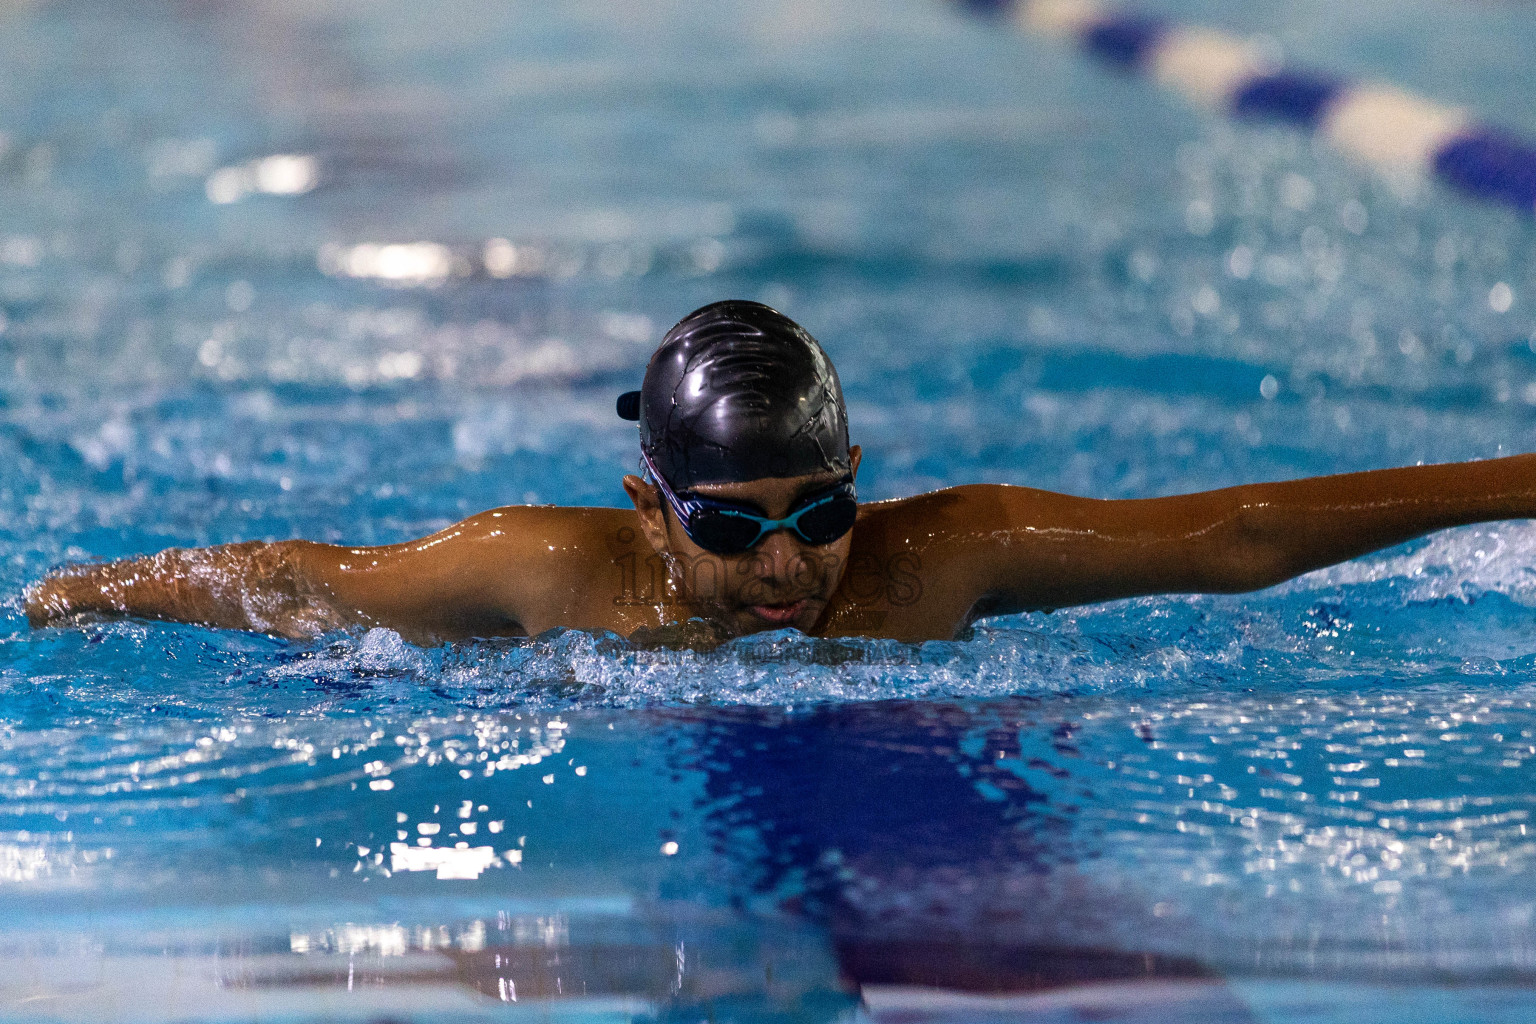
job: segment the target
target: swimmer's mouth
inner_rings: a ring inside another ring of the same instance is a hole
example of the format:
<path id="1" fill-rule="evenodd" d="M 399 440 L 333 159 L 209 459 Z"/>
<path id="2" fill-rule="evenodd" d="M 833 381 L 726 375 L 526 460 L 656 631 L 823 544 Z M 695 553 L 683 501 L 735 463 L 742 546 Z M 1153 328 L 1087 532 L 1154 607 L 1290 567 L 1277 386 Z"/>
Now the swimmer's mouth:
<path id="1" fill-rule="evenodd" d="M 808 599 L 803 598 L 792 602 L 776 604 L 762 604 L 749 606 L 748 610 L 757 617 L 767 622 L 779 625 L 792 623 L 808 603 Z"/>

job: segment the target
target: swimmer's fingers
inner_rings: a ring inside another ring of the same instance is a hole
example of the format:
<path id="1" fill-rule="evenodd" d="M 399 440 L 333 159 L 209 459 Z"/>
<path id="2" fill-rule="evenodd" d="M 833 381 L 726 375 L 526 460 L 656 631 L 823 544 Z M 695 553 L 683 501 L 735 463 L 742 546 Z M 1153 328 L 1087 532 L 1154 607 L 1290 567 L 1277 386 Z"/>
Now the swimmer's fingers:
<path id="1" fill-rule="evenodd" d="M 22 593 L 23 609 L 30 627 L 35 629 L 44 627 L 54 615 L 57 599 L 48 593 L 47 580 L 27 586 Z"/>
<path id="2" fill-rule="evenodd" d="M 45 628 L 79 616 L 80 610 L 71 599 L 70 591 L 72 581 L 78 577 L 63 571 L 56 571 L 24 589 L 22 596 L 24 610 L 31 628 Z"/>

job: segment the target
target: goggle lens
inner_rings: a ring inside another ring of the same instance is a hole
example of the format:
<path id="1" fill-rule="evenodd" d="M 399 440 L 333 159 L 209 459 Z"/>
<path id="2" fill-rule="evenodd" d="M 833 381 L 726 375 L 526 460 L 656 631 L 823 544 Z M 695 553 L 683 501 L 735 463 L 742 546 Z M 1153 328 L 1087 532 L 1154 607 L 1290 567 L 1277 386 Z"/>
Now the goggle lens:
<path id="1" fill-rule="evenodd" d="M 853 497 L 845 494 L 838 494 L 806 511 L 795 524 L 795 532 L 810 545 L 819 546 L 831 543 L 846 534 L 853 528 L 857 514 L 857 502 Z"/>
<path id="2" fill-rule="evenodd" d="M 730 555 L 743 553 L 755 545 L 761 533 L 761 527 L 753 520 L 714 510 L 705 510 L 692 515 L 687 525 L 687 532 L 693 541 L 709 552 L 721 555 Z"/>

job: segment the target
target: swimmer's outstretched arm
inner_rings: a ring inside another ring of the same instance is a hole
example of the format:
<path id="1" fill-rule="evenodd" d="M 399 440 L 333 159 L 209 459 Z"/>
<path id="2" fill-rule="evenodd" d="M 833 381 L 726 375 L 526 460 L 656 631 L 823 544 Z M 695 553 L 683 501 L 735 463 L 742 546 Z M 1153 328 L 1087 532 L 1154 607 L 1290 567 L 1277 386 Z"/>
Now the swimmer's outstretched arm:
<path id="1" fill-rule="evenodd" d="M 521 610 L 541 600 L 539 571 L 553 546 L 545 542 L 566 527 L 558 513 L 572 510 L 510 508 L 483 513 L 421 540 L 388 546 L 352 548 L 301 541 L 241 543 L 201 549 L 173 549 L 151 556 L 105 564 L 68 567 L 49 575 L 26 594 L 26 611 L 32 626 L 43 626 L 84 614 L 162 619 L 306 638 L 339 627 L 385 625 L 413 639 L 518 633 Z"/>
<path id="2" fill-rule="evenodd" d="M 1485 521 L 1536 517 L 1536 454 L 1483 461 L 1402 468 L 1243 486 L 1173 497 L 1135 500 L 1096 500 L 1013 487 L 969 487 L 954 513 L 972 515 L 970 552 L 960 553 L 981 586 L 980 607 L 990 610 L 1046 609 L 1154 593 L 1252 591 L 1444 528 Z"/>
<path id="3" fill-rule="evenodd" d="M 43 627 L 81 615 L 128 616 L 186 622 L 219 627 L 263 631 L 288 636 L 313 635 L 340 624 L 334 611 L 308 586 L 298 556 L 301 542 L 251 542 L 200 549 L 170 549 L 150 556 L 102 564 L 70 566 L 52 573 L 25 593 L 25 610 L 32 627 Z"/>

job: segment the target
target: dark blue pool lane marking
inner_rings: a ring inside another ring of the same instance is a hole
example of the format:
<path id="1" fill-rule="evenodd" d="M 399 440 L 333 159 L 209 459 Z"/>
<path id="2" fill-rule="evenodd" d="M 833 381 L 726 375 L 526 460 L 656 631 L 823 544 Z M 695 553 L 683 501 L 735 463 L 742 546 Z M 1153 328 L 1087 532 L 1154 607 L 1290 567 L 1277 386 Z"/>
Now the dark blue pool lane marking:
<path id="1" fill-rule="evenodd" d="M 1320 124 L 1329 107 L 1343 93 L 1344 83 L 1329 77 L 1292 72 L 1281 72 L 1252 79 L 1235 94 L 1232 103 L 1233 112 L 1239 116 L 1283 121 L 1311 130 Z"/>
<path id="2" fill-rule="evenodd" d="M 1145 63 L 1165 32 L 1165 23 L 1158 19 L 1129 16 L 1102 19 L 1088 28 L 1082 36 L 1083 45 L 1092 53 L 1122 68 L 1139 69 Z"/>
<path id="3" fill-rule="evenodd" d="M 1465 194 L 1516 206 L 1528 214 L 1536 214 L 1536 146 L 1496 129 L 1476 125 L 1449 139 L 1426 161 L 1423 170 Z M 1331 111 L 1355 98 L 1357 85 L 1336 76 L 1290 68 L 1255 75 L 1237 84 L 1230 94 L 1230 113 L 1236 117 L 1277 121 L 1311 131 L 1323 127 Z M 1048 33 L 1068 29 L 1084 49 L 1108 63 L 1133 72 L 1149 72 L 1157 63 L 1161 46 L 1182 27 L 1142 14 L 1105 12 L 1092 2 L 1060 8 L 1040 8 Z M 1009 20 L 1027 28 L 1032 22 L 1019 13 L 1035 13 L 1035 0 L 953 0 L 968 11 L 995 20 Z"/>
<path id="4" fill-rule="evenodd" d="M 1478 196 L 1510 202 L 1536 213 L 1536 148 L 1494 130 L 1480 128 L 1471 131 L 1442 148 L 1434 157 L 1434 170 L 1441 179 L 1458 188 Z"/>

